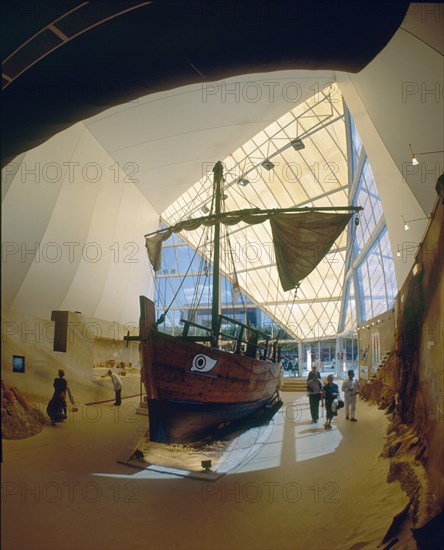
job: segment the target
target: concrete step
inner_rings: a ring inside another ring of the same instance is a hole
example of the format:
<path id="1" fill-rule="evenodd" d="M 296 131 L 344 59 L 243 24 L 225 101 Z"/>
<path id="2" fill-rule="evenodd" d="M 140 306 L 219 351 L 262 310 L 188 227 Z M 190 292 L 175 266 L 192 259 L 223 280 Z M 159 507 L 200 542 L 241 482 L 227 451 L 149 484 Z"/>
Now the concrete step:
<path id="1" fill-rule="evenodd" d="M 306 391 L 307 381 L 304 379 L 286 379 L 284 378 L 282 382 L 281 389 L 283 391 L 287 391 L 304 392 Z"/>

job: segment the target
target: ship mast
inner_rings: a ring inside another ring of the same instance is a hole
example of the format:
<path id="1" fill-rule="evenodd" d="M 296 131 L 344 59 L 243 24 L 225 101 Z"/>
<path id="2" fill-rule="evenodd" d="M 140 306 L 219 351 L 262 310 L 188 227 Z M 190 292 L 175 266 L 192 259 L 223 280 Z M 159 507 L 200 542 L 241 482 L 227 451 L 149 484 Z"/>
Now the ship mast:
<path id="1" fill-rule="evenodd" d="M 212 304 L 212 332 L 214 339 L 214 347 L 218 348 L 218 336 L 219 328 L 218 324 L 220 292 L 219 286 L 220 282 L 219 263 L 220 265 L 220 223 L 218 220 L 214 226 L 214 236 L 213 275 Z M 221 211 L 221 185 L 223 177 L 223 168 L 222 164 L 219 160 L 213 168 L 214 178 L 215 206 L 215 216 L 219 215 Z"/>

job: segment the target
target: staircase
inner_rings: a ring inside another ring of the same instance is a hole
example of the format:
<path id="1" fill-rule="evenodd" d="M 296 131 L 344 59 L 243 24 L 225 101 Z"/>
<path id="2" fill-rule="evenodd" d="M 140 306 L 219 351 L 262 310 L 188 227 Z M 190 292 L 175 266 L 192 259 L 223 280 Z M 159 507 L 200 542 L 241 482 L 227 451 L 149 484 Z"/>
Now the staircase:
<path id="1" fill-rule="evenodd" d="M 287 392 L 300 392 L 305 393 L 306 391 L 307 382 L 306 378 L 283 377 L 282 380 L 280 390 Z"/>
<path id="2" fill-rule="evenodd" d="M 370 379 L 369 382 L 373 382 L 376 378 L 378 372 L 387 362 L 389 358 L 394 352 L 395 351 L 391 350 L 389 351 L 385 351 L 379 363 L 374 372 L 373 371 Z"/>

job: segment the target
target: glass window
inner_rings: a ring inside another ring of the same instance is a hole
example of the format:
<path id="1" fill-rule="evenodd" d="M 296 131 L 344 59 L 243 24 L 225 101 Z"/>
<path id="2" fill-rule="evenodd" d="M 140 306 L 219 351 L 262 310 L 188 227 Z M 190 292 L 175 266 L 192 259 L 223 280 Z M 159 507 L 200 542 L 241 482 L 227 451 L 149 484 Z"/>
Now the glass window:
<path id="1" fill-rule="evenodd" d="M 357 169 L 357 167 L 362 148 L 362 143 L 361 139 L 357 130 L 353 119 L 350 114 L 349 118 L 350 120 L 351 145 L 352 157 L 350 161 L 352 165 L 352 181 L 354 177 Z"/>
<path id="2" fill-rule="evenodd" d="M 317 355 L 320 361 L 331 354 L 325 340 L 340 331 L 352 331 L 361 320 L 360 315 L 367 319 L 392 307 L 397 290 L 392 254 L 376 183 L 359 134 L 351 116 L 345 117 L 342 100 L 323 105 L 318 93 L 263 129 L 224 159 L 224 202 L 226 209 L 345 206 L 351 203 L 362 206 L 359 225 L 343 233 L 333 246 L 333 250 L 302 283 L 298 291 L 284 292 L 279 282 L 273 251 L 271 230 L 269 222 L 248 227 L 244 224 L 229 227 L 230 239 L 239 285 L 250 298 L 233 291 L 232 285 L 234 268 L 229 254 L 221 254 L 221 307 L 237 318 L 261 325 L 269 323 L 271 331 L 275 331 L 276 319 L 295 341 L 305 339 L 318 341 L 314 349 L 303 348 L 302 362 Z M 173 326 L 184 313 L 205 324 L 209 323 L 212 286 L 208 278 L 213 268 L 192 251 L 198 247 L 203 256 L 208 257 L 209 247 L 202 246 L 207 228 L 202 227 L 186 234 L 190 247 L 179 237 L 174 235 L 165 243 L 162 269 L 159 273 L 158 288 L 165 296 L 155 300 L 159 306 L 174 298 L 169 314 Z M 193 185 L 161 215 L 168 224 L 190 216 L 201 216 L 203 207 L 209 204 L 214 180 L 210 172 Z M 273 170 L 266 170 L 260 163 L 273 152 Z M 203 299 L 200 309 L 193 313 L 188 310 L 201 294 Z M 289 145 L 296 138 L 303 140 L 303 148 Z M 356 184 L 354 195 L 350 196 L 351 184 Z M 345 132 L 345 118 L 350 125 L 349 132 Z M 245 176 L 248 181 L 238 182 L 239 175 Z M 345 141 L 347 134 L 351 141 L 347 149 Z M 247 313 L 242 313 L 244 302 L 247 306 Z M 352 171 L 348 169 L 347 161 L 352 164 Z M 221 240 L 226 240 L 224 227 Z M 364 258 L 363 249 L 370 250 Z M 191 269 L 185 277 L 191 260 Z M 352 157 L 347 159 L 347 150 Z"/>
<path id="3" fill-rule="evenodd" d="M 363 207 L 363 211 L 359 212 L 360 223 L 356 231 L 356 241 L 360 252 L 369 239 L 373 231 L 380 220 L 383 214 L 381 202 L 379 197 L 371 168 L 367 159 L 364 164 L 363 170 L 360 178 L 355 201 L 357 205 Z"/>
<path id="4" fill-rule="evenodd" d="M 345 304 L 345 311 L 344 326 L 340 328 L 345 331 L 350 330 L 357 326 L 356 310 L 356 306 L 354 288 L 352 277 L 350 277 L 346 283 Z"/>
<path id="5" fill-rule="evenodd" d="M 363 307 L 362 309 L 363 321 L 367 320 L 380 314 L 392 308 L 397 289 L 392 255 L 388 250 L 388 236 L 386 228 L 363 260 L 358 269 L 358 277 Z"/>

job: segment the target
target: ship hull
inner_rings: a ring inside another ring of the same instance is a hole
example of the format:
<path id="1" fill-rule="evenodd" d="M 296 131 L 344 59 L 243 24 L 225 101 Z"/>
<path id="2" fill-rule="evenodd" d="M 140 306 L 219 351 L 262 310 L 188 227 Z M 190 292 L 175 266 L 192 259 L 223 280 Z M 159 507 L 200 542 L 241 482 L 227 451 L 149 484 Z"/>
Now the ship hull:
<path id="1" fill-rule="evenodd" d="M 149 414 L 150 440 L 166 443 L 184 443 L 194 441 L 216 433 L 219 429 L 242 419 L 265 412 L 269 414 L 277 400 L 281 364 L 225 351 L 154 331 L 141 344 L 141 352 L 143 369 L 142 374 L 147 393 Z"/>
<path id="2" fill-rule="evenodd" d="M 269 398 L 250 403 L 225 404 L 221 403 L 200 403 L 159 400 L 148 400 L 150 440 L 163 443 L 189 443 L 209 437 L 216 437 L 229 427 L 234 429 L 239 426 L 242 419 L 252 422 L 269 419 L 278 409 L 281 403 L 275 396 L 275 399 Z"/>

